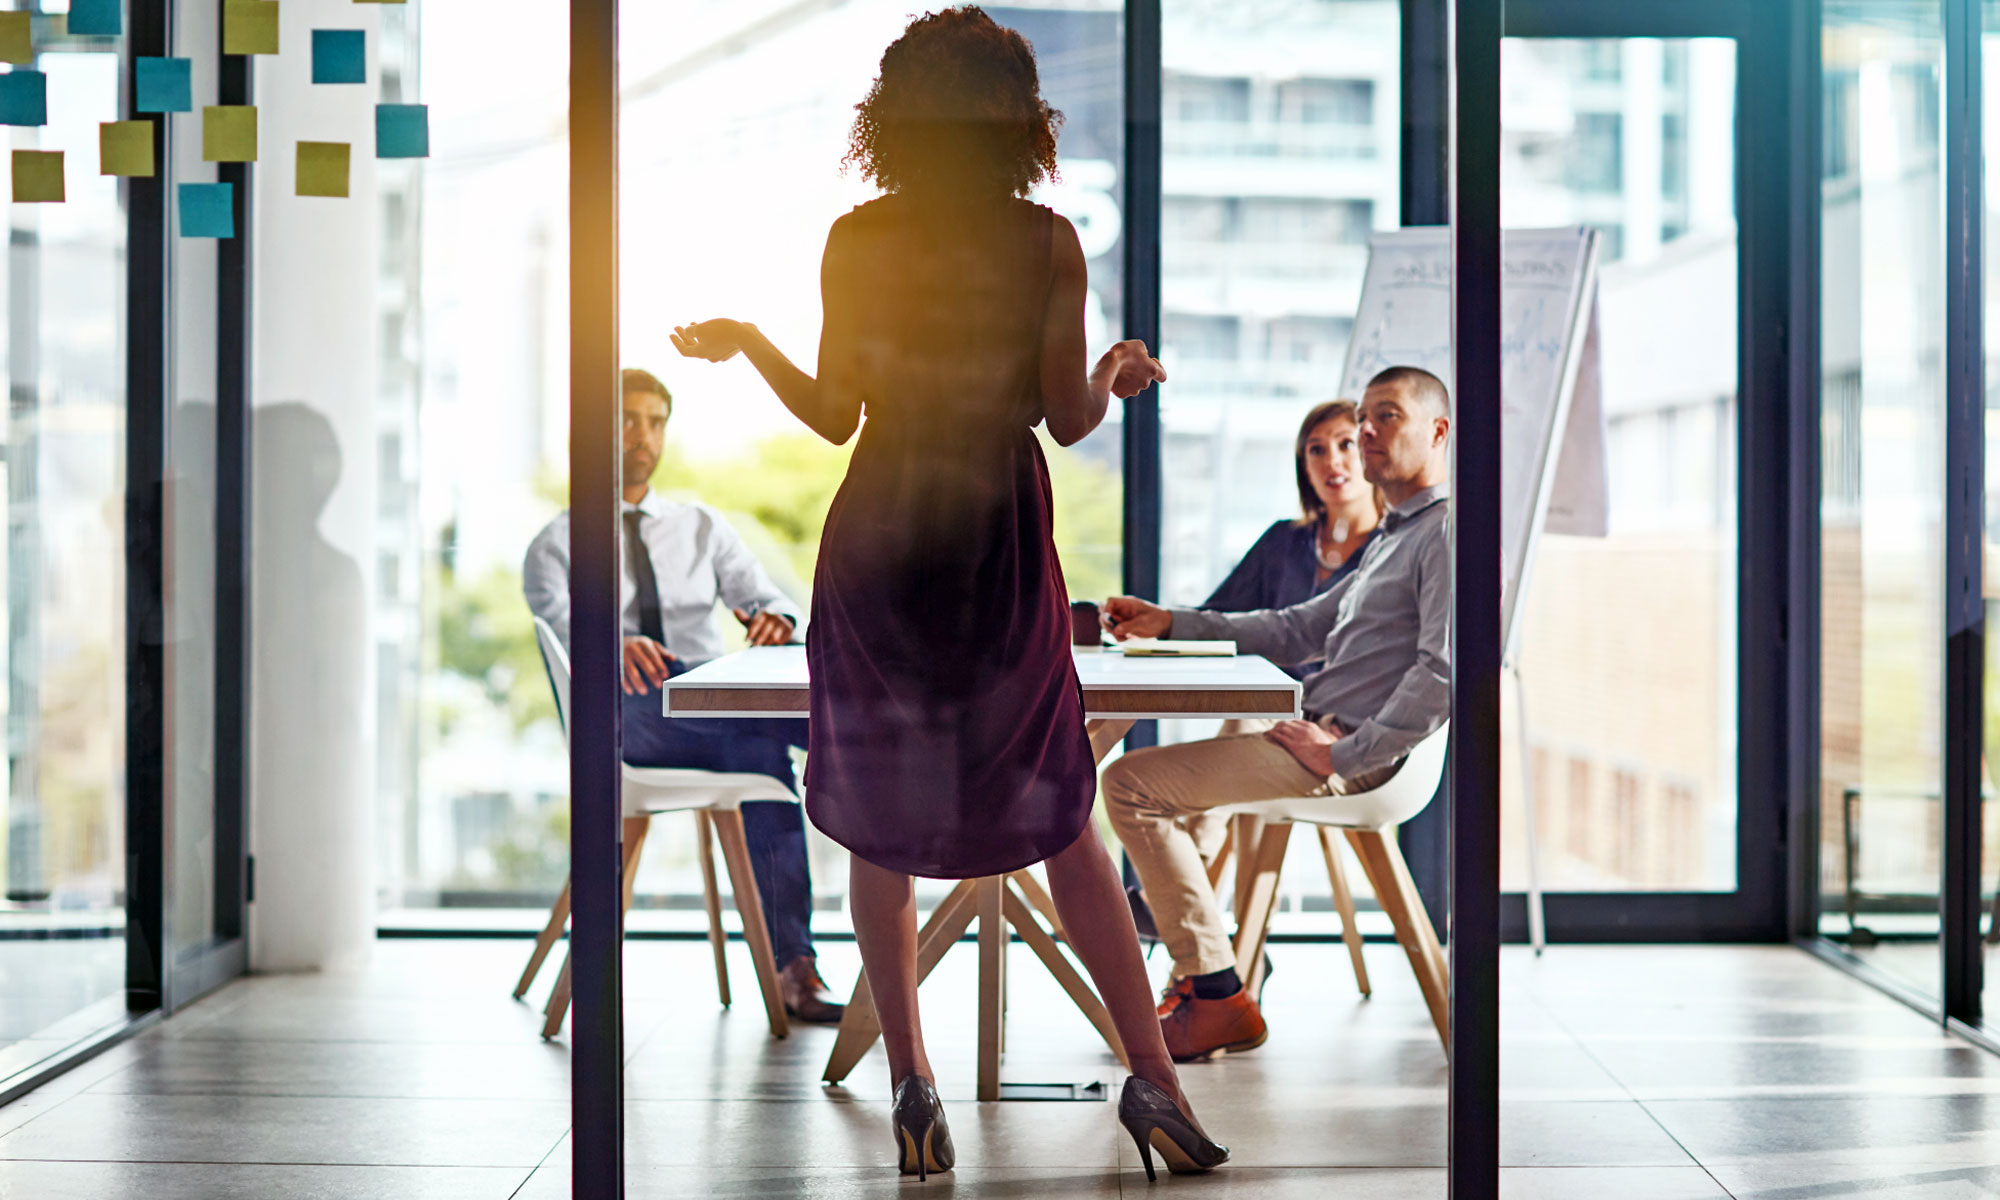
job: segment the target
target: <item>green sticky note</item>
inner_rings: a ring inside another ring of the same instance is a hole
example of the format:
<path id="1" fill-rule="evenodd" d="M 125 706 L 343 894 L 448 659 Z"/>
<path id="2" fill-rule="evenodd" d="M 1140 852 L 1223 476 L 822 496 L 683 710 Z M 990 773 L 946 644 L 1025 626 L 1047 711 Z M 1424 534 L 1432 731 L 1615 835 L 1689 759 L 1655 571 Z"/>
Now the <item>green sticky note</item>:
<path id="1" fill-rule="evenodd" d="M 15 150 L 12 155 L 12 199 L 16 202 L 63 202 L 65 198 L 63 160 L 63 152 Z"/>
<path id="2" fill-rule="evenodd" d="M 253 106 L 213 106 L 203 108 L 203 159 L 212 162 L 257 162 L 257 108 Z"/>
<path id="3" fill-rule="evenodd" d="M 152 177 L 155 173 L 153 124 L 149 121 L 104 122 L 100 128 L 101 174 L 109 176 Z"/>
<path id="4" fill-rule="evenodd" d="M 228 54 L 246 55 L 261 54 L 275 55 L 279 53 L 278 0 L 225 0 L 223 12 L 223 53 Z"/>
<path id="5" fill-rule="evenodd" d="M 31 15 L 24 11 L 0 12 L 0 61 L 20 65 L 32 64 L 34 58 L 31 35 Z"/>
<path id="6" fill-rule="evenodd" d="M 297 143 L 296 194 L 302 196 L 335 197 L 344 198 L 349 196 L 350 145 L 346 143 L 302 142 Z"/>

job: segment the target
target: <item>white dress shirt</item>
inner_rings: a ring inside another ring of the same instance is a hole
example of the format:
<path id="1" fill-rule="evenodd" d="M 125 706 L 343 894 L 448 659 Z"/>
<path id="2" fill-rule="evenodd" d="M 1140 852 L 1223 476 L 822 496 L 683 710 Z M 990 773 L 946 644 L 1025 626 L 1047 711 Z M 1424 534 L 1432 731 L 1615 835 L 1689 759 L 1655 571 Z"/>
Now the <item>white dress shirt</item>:
<path id="1" fill-rule="evenodd" d="M 800 625 L 798 607 L 779 590 L 730 525 L 712 507 L 669 501 L 650 490 L 638 505 L 621 503 L 621 513 L 641 512 L 639 532 L 649 554 L 656 580 L 667 652 L 691 666 L 719 657 L 726 651 L 714 612 L 718 599 L 733 609 L 774 612 Z M 523 563 L 524 592 L 530 611 L 550 624 L 566 647 L 570 646 L 570 515 L 567 509 L 551 521 L 530 544 Z M 621 559 L 621 628 L 626 637 L 641 633 L 636 578 L 628 555 Z"/>

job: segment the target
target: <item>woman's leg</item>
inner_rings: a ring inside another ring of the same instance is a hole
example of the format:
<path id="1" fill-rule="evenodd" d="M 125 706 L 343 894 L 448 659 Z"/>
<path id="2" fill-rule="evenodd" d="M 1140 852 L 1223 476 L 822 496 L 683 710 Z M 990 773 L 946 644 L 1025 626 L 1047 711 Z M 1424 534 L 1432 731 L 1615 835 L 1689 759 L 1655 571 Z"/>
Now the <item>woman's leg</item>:
<path id="1" fill-rule="evenodd" d="M 936 1082 L 922 1042 L 917 995 L 917 926 L 911 877 L 881 868 L 856 855 L 851 857 L 849 901 L 857 942 L 880 1024 L 893 1085 L 912 1072 Z"/>
<path id="2" fill-rule="evenodd" d="M 1087 824 L 1073 845 L 1045 862 L 1051 891 L 1067 940 L 1089 972 L 1125 1048 L 1133 1074 L 1164 1089 L 1186 1108 L 1171 1058 L 1164 1043 L 1156 1003 L 1143 962 L 1133 920 L 1115 868 L 1093 824 Z"/>

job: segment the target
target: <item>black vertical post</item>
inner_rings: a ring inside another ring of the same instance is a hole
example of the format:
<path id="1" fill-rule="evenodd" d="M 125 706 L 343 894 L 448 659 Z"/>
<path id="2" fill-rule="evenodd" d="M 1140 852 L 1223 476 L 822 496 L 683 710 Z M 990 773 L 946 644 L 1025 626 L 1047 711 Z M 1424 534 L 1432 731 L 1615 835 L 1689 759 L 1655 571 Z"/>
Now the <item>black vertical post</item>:
<path id="1" fill-rule="evenodd" d="M 164 861 L 166 841 L 164 798 L 163 516 L 168 355 L 167 291 L 171 240 L 167 225 L 168 121 L 154 117 L 155 176 L 122 180 L 127 217 L 126 362 L 125 627 L 125 785 L 127 921 L 127 1005 L 135 1013 L 157 1008 L 163 1003 L 166 943 Z M 121 109 L 131 112 L 136 98 L 136 58 L 168 54 L 169 0 L 132 0 L 122 73 Z"/>
<path id="2" fill-rule="evenodd" d="M 1160 260 L 1161 158 L 1161 0 L 1127 0 L 1125 15 L 1124 233 L 1123 244 L 1124 338 L 1142 340 L 1155 355 L 1159 349 L 1161 279 Z M 1123 582 L 1127 594 L 1158 600 L 1161 564 L 1162 485 L 1159 389 L 1157 385 L 1124 401 Z"/>
<path id="3" fill-rule="evenodd" d="M 237 234 L 217 245 L 217 385 L 216 398 L 214 728 L 215 935 L 221 940 L 242 936 L 248 891 L 246 840 L 250 648 L 249 568 L 251 320 L 254 164 L 224 163 L 218 166 L 218 180 L 233 184 Z M 219 54 L 219 104 L 253 104 L 253 56 Z"/>
<path id="4" fill-rule="evenodd" d="M 1946 1017 L 1976 1024 L 1981 1011 L 1982 965 L 1980 885 L 1984 659 L 1983 534 L 1985 387 L 1983 373 L 1983 241 L 1981 93 L 1981 3 L 1977 0 L 1944 0 L 1944 125 L 1946 304 L 1944 686 L 1942 868 L 1943 1010 Z"/>
<path id="5" fill-rule="evenodd" d="M 1451 197 L 1452 203 L 1454 377 L 1456 381 L 1453 475 L 1454 616 L 1453 620 L 1450 845 L 1450 1032 L 1448 1128 L 1449 1193 L 1453 1200 L 1492 1200 L 1497 1195 L 1499 1103 L 1499 846 L 1501 629 L 1501 421 L 1500 54 L 1502 0 L 1453 0 Z"/>
<path id="6" fill-rule="evenodd" d="M 1401 225 L 1446 225 L 1450 220 L 1449 155 L 1450 87 L 1449 62 L 1449 0 L 1403 0 L 1401 7 Z M 1435 927 L 1447 930 L 1448 804 L 1442 799 L 1450 785 L 1448 777 L 1440 786 L 1440 796 L 1397 830 L 1398 841 L 1425 907 Z"/>
<path id="7" fill-rule="evenodd" d="M 1793 938 L 1817 938 L 1819 929 L 1820 732 L 1820 515 L 1822 499 L 1820 284 L 1822 177 L 1821 109 L 1822 105 L 1821 17 L 1819 0 L 1792 0 L 1784 36 L 1788 58 L 1787 171 L 1786 315 L 1783 330 L 1786 380 L 1785 505 L 1788 568 L 1780 627 L 1786 659 L 1785 769 L 1791 783 L 1787 791 L 1788 931 Z"/>
<path id="8" fill-rule="evenodd" d="M 577 1200 L 621 1200 L 624 1194 L 623 1150 L 620 807 L 621 717 L 619 614 L 619 368 L 617 338 L 617 230 L 618 0 L 570 0 L 570 282 L 572 707 L 571 734 L 572 1009 L 571 1014 L 573 1197 Z"/>

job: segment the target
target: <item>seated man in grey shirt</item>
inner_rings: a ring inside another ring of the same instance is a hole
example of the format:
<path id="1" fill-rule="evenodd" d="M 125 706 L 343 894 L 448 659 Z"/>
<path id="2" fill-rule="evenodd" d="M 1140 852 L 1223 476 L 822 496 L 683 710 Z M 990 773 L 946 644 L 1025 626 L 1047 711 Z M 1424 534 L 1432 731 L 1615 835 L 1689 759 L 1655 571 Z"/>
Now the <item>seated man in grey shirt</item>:
<path id="1" fill-rule="evenodd" d="M 806 721 L 799 719 L 666 719 L 660 688 L 665 680 L 725 652 L 714 611 L 719 600 L 743 623 L 753 646 L 790 642 L 799 621 L 798 609 L 777 587 L 728 523 L 711 507 L 666 500 L 648 487 L 662 454 L 672 398 L 658 379 L 645 371 L 626 370 L 622 377 L 623 452 L 621 468 L 624 549 L 621 585 L 624 685 L 622 736 L 624 760 L 635 766 L 674 767 L 770 775 L 796 791 L 789 747 L 806 745 Z M 816 970 L 810 927 L 812 897 L 802 813 L 797 803 L 752 802 L 740 810 L 787 1008 L 794 1017 L 811 1022 L 837 1022 L 843 1009 L 829 995 Z M 570 640 L 570 516 L 565 510 L 532 541 L 522 566 L 525 597 L 532 612 L 549 623 L 566 647 Z"/>
<path id="2" fill-rule="evenodd" d="M 1263 1015 L 1234 970 L 1235 956 L 1203 859 L 1181 819 L 1218 807 L 1255 800 L 1368 790 L 1386 780 L 1415 745 L 1442 725 L 1449 713 L 1449 619 L 1452 600 L 1449 536 L 1449 400 L 1441 380 L 1417 367 L 1391 367 L 1370 380 L 1362 402 L 1359 438 L 1366 478 L 1378 486 L 1391 506 L 1353 573 L 1314 599 L 1283 609 L 1238 614 L 1162 608 L 1131 597 L 1113 597 L 1104 614 L 1118 639 L 1137 636 L 1235 640 L 1240 651 L 1287 665 L 1323 658 L 1325 665 L 1302 682 L 1306 720 L 1282 722 L 1269 732 L 1132 751 L 1107 768 L 1102 781 L 1109 815 L 1140 877 L 1162 939 L 1173 953 L 1176 982 L 1161 1006 L 1162 1029 L 1173 1057 L 1182 1061 L 1260 1045 L 1268 1035 Z"/>

